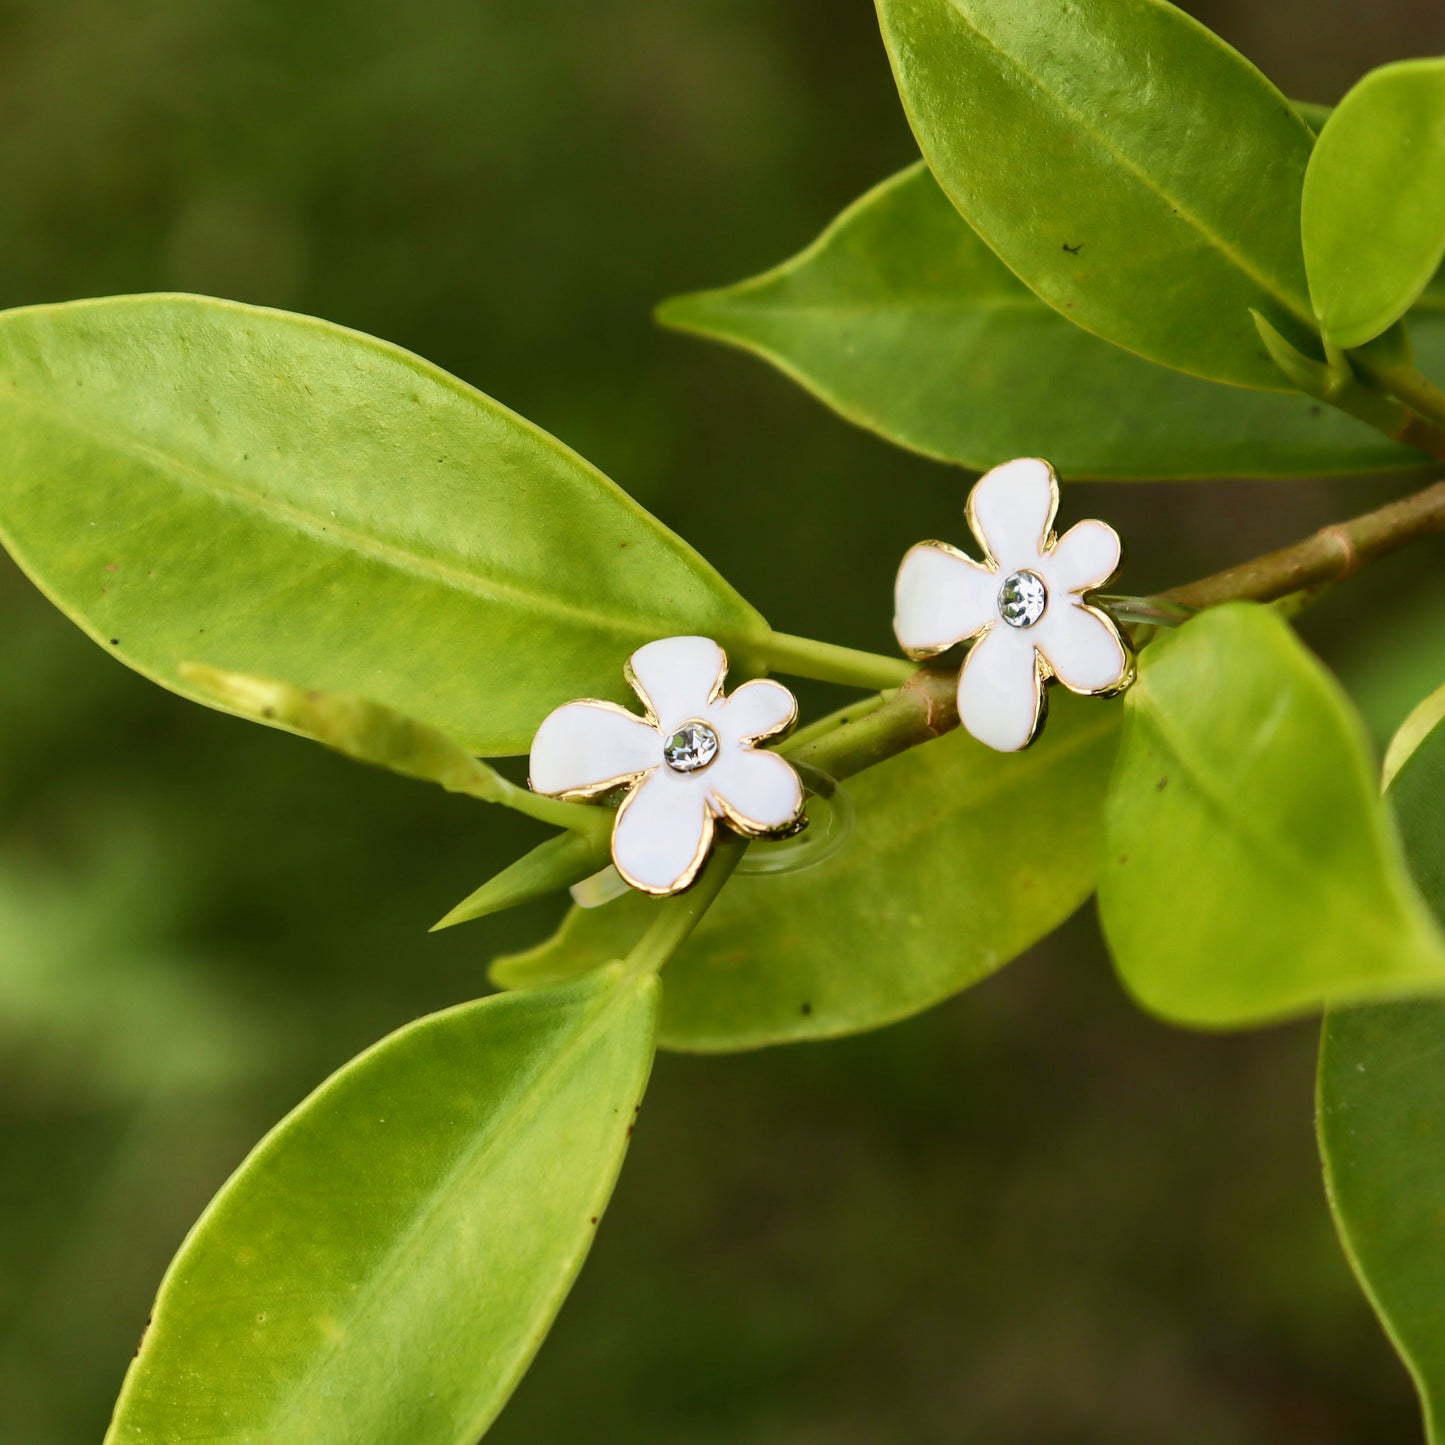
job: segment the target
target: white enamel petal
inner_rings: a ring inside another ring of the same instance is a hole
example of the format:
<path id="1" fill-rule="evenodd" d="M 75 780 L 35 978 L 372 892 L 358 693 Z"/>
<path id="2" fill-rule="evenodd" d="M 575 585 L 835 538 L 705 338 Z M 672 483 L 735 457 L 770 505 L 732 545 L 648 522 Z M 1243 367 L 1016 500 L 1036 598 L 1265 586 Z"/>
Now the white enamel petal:
<path id="1" fill-rule="evenodd" d="M 1016 570 L 1037 566 L 1053 522 L 1058 502 L 1057 484 L 1051 467 L 1040 459 L 1024 458 L 1004 463 L 985 474 L 972 489 L 966 508 L 969 524 L 1004 576 Z"/>
<path id="2" fill-rule="evenodd" d="M 933 656 L 972 636 L 997 617 L 998 575 L 952 548 L 937 542 L 924 542 L 912 547 L 901 562 L 895 586 L 895 633 L 903 652 L 916 659 Z"/>
<path id="3" fill-rule="evenodd" d="M 1104 585 L 1119 568 L 1122 552 L 1121 539 L 1112 527 L 1098 520 L 1086 520 L 1075 525 L 1061 537 L 1046 560 L 1051 590 L 1063 593 L 1078 593 Z"/>
<path id="4" fill-rule="evenodd" d="M 627 679 L 658 722 L 664 737 L 688 719 L 702 716 L 720 689 L 727 667 L 726 655 L 717 643 L 705 637 L 683 636 L 662 639 L 649 643 L 633 653 L 627 665 Z"/>
<path id="5" fill-rule="evenodd" d="M 1034 640 L 1057 678 L 1073 692 L 1085 694 L 1107 692 L 1120 687 L 1127 677 L 1130 661 L 1114 627 L 1098 612 L 1076 601 L 1054 598 L 1044 617 L 1032 631 Z"/>
<path id="6" fill-rule="evenodd" d="M 529 766 L 529 784 L 535 792 L 552 796 L 589 796 L 602 792 L 662 763 L 662 740 L 656 730 L 642 719 L 611 704 L 578 700 L 554 710 L 542 723 L 532 742 Z"/>
<path id="7" fill-rule="evenodd" d="M 970 651 L 958 681 L 958 704 L 963 727 L 976 739 L 1002 752 L 1018 751 L 1028 745 L 1037 730 L 1042 704 L 1042 688 L 1030 633 L 1001 623 L 990 630 Z"/>
<path id="8" fill-rule="evenodd" d="M 769 678 L 746 682 L 727 697 L 712 704 L 706 715 L 716 728 L 725 747 L 766 738 L 784 731 L 796 720 L 798 711 L 796 699 L 787 687 Z"/>
<path id="9" fill-rule="evenodd" d="M 705 859 L 712 840 L 714 824 L 707 800 L 707 788 L 698 777 L 680 775 L 663 768 L 645 778 L 623 803 L 618 812 L 611 841 L 612 859 L 619 873 L 633 887 L 652 894 L 667 894 L 680 890 L 693 880 Z"/>
<path id="10" fill-rule="evenodd" d="M 742 831 L 753 834 L 775 832 L 789 827 L 796 822 L 803 809 L 804 793 L 798 774 L 787 761 L 776 753 L 741 748 L 729 753 L 714 765 L 710 785 L 713 794 L 725 816 Z"/>

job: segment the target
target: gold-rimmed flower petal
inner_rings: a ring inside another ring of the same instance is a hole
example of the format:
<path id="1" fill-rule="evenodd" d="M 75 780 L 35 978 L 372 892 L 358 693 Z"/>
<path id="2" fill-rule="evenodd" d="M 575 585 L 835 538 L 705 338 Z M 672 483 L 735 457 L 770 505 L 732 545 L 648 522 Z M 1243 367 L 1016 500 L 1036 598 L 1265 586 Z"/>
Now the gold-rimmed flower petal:
<path id="1" fill-rule="evenodd" d="M 979 543 L 997 567 L 1001 575 L 1036 566 L 1052 530 L 1059 499 L 1058 485 L 1052 466 L 1037 458 L 1022 458 L 1002 464 L 985 473 L 970 492 L 965 516 Z"/>
<path id="2" fill-rule="evenodd" d="M 1129 681 L 1133 663 L 1112 622 L 1096 609 L 1073 600 L 1053 599 L 1044 617 L 1033 631 L 1033 638 L 1055 677 L 1073 692 L 1085 695 L 1101 695 L 1118 691 Z"/>
<path id="3" fill-rule="evenodd" d="M 796 699 L 788 688 L 770 679 L 759 679 L 745 683 L 727 696 L 718 699 L 707 711 L 707 717 L 715 726 L 725 746 L 753 743 L 785 734 L 796 722 L 798 711 Z"/>
<path id="4" fill-rule="evenodd" d="M 1116 531 L 1106 523 L 1096 520 L 1084 520 L 1070 528 L 1042 560 L 1047 572 L 1051 592 L 1055 594 L 1077 594 L 1106 585 L 1118 571 L 1122 560 L 1122 544 Z"/>
<path id="5" fill-rule="evenodd" d="M 712 803 L 736 830 L 748 835 L 759 836 L 786 830 L 794 826 L 803 812 L 804 796 L 801 781 L 793 767 L 778 754 L 743 748 L 720 758 L 710 781 Z"/>
<path id="6" fill-rule="evenodd" d="M 656 730 L 643 719 L 609 702 L 581 700 L 560 707 L 547 716 L 533 739 L 529 763 L 529 786 L 537 793 L 563 798 L 589 798 L 629 783 L 662 763 L 661 740 Z"/>
<path id="7" fill-rule="evenodd" d="M 631 887 L 650 894 L 667 895 L 681 891 L 695 879 L 711 846 L 715 826 L 705 787 L 697 785 L 693 777 L 671 773 L 665 767 L 647 776 L 623 802 L 618 812 L 611 841 L 612 859 L 619 873 Z"/>
<path id="8" fill-rule="evenodd" d="M 1038 730 L 1044 709 L 1043 686 L 1035 648 L 1027 633 L 998 622 L 974 644 L 960 673 L 957 696 L 960 718 L 966 730 L 979 741 L 999 751 L 1018 751 L 1028 746 Z"/>
<path id="9" fill-rule="evenodd" d="M 895 584 L 895 634 L 904 653 L 917 661 L 938 655 L 982 630 L 997 616 L 998 575 L 972 560 L 959 550 L 939 541 L 915 544 L 904 557 Z"/>
<path id="10" fill-rule="evenodd" d="M 695 636 L 681 636 L 661 639 L 647 644 L 633 653 L 625 666 L 625 676 L 665 736 L 689 719 L 695 717 L 720 694 L 728 663 L 724 650 L 712 639 Z"/>

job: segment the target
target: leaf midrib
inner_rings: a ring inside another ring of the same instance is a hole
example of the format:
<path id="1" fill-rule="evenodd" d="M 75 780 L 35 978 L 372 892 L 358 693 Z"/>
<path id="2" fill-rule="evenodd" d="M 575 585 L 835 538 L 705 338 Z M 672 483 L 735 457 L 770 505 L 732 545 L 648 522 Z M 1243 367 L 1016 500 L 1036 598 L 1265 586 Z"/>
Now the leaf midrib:
<path id="1" fill-rule="evenodd" d="M 641 613 L 635 616 L 565 603 L 556 596 L 478 574 L 355 529 L 329 514 L 324 520 L 304 508 L 240 486 L 213 467 L 167 451 L 122 430 L 82 422 L 72 413 L 46 405 L 33 395 L 12 393 L 0 402 L 13 410 L 28 410 L 60 428 L 126 456 L 171 479 L 179 490 L 190 490 L 212 498 L 219 504 L 234 502 L 277 526 L 306 536 L 342 555 L 357 554 L 454 591 L 528 612 L 545 612 L 565 622 L 587 625 L 631 640 L 656 625 L 656 619 Z"/>
<path id="2" fill-rule="evenodd" d="M 1096 128 L 1085 114 L 1069 104 L 1040 77 L 981 28 L 962 8 L 964 0 L 945 0 L 962 24 L 1019 76 L 1050 101 L 1104 152 L 1185 222 L 1241 272 L 1313 330 L 1316 324 L 1309 306 L 1299 304 L 1274 278 L 1261 272 L 1181 198 L 1165 190 L 1150 173 L 1125 152 L 1116 148 L 1107 135 Z"/>

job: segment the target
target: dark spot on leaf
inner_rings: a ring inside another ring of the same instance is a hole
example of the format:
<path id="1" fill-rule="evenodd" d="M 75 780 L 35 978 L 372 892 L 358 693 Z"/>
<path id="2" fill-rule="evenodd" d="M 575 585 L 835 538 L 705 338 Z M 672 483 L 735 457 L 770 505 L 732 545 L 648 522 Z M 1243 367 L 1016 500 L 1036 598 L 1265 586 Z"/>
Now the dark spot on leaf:
<path id="1" fill-rule="evenodd" d="M 800 1006 L 800 1013 L 804 1016 L 811 1016 L 813 1009 L 811 1002 L 803 1002 Z"/>
<path id="2" fill-rule="evenodd" d="M 1083 243 L 1079 243 L 1075 245 L 1071 245 L 1068 243 L 1063 243 L 1062 249 L 1066 252 L 1072 255 L 1078 255 L 1083 248 Z"/>
<path id="3" fill-rule="evenodd" d="M 1314 416 L 1322 415 L 1322 406 L 1317 403 L 1311 405 L 1309 409 L 1309 413 Z"/>
<path id="4" fill-rule="evenodd" d="M 1168 783 L 1168 778 L 1166 776 L 1159 779 L 1156 784 L 1156 789 L 1160 791 L 1164 790 Z"/>
<path id="5" fill-rule="evenodd" d="M 595 1216 L 590 1218 L 590 1222 L 593 1226 L 597 1225 L 599 1221 L 599 1217 Z"/>
<path id="6" fill-rule="evenodd" d="M 630 1138 L 634 1135 L 635 1125 L 630 1124 L 627 1128 L 627 1137 Z"/>
<path id="7" fill-rule="evenodd" d="M 262 708 L 262 717 L 269 719 L 274 718 L 275 714 L 274 707 L 268 705 Z"/>
<path id="8" fill-rule="evenodd" d="M 147 1320 L 143 1328 L 140 1336 L 138 1340 L 135 1353 L 138 1356 L 143 1346 L 144 1342 L 152 1323 L 153 1316 L 148 1316 Z"/>
<path id="9" fill-rule="evenodd" d="M 619 543 L 619 549 L 625 549 L 629 544 L 625 540 Z"/>
<path id="10" fill-rule="evenodd" d="M 1118 863 L 1121 865 L 1127 865 L 1129 859 L 1127 854 L 1121 854 L 1118 859 Z"/>
<path id="11" fill-rule="evenodd" d="M 110 644 L 113 646 L 119 646 L 119 639 L 114 637 L 110 639 Z"/>
<path id="12" fill-rule="evenodd" d="M 118 568 L 118 564 L 112 563 L 110 564 L 106 564 L 104 568 L 107 572 L 115 572 Z"/>

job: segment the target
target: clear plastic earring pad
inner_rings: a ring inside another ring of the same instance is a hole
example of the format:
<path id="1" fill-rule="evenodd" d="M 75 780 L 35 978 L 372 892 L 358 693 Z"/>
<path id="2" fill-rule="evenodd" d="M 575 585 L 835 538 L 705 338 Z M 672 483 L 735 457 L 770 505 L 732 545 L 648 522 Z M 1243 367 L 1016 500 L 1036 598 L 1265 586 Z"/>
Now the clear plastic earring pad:
<path id="1" fill-rule="evenodd" d="M 844 785 L 821 770 L 795 761 L 793 765 L 805 788 L 807 825 L 797 833 L 782 839 L 759 839 L 752 842 L 737 869 L 738 875 L 781 875 L 816 867 L 840 851 L 852 833 L 856 810 Z M 583 908 L 597 908 L 631 891 L 616 869 L 611 865 L 572 886 L 570 893 L 574 903 Z"/>

